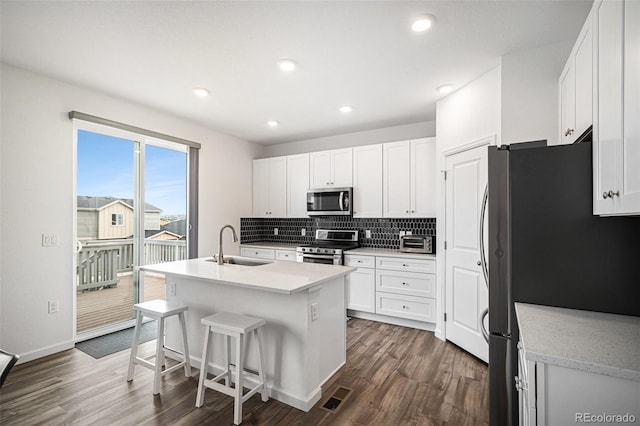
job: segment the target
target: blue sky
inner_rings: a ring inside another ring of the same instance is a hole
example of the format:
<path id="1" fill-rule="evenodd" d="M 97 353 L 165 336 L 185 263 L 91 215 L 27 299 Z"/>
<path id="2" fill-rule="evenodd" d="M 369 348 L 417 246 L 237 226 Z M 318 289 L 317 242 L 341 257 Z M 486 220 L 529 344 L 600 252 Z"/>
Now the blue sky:
<path id="1" fill-rule="evenodd" d="M 133 198 L 134 176 L 134 145 L 132 141 L 86 131 L 78 130 L 78 149 L 77 194 L 87 196 L 110 196 L 124 198 Z M 153 146 L 146 145 L 145 182 L 145 194 L 146 202 L 162 209 L 164 214 L 186 214 L 186 153 Z"/>

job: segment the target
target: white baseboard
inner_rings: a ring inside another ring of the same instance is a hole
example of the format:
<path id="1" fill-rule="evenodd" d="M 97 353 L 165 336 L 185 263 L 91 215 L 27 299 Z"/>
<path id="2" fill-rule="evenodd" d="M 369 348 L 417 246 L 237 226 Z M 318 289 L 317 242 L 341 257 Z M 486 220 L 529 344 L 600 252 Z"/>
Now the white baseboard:
<path id="1" fill-rule="evenodd" d="M 36 350 L 21 354 L 19 354 L 19 359 L 17 364 L 21 364 L 27 362 L 44 357 L 60 352 L 73 348 L 74 348 L 75 344 L 73 340 L 69 340 L 64 342 L 42 348 L 36 349 Z"/>
<path id="2" fill-rule="evenodd" d="M 435 323 L 430 323 L 395 317 L 359 311 L 349 310 L 347 312 L 348 316 L 380 322 L 407 327 L 429 331 L 434 332 L 436 327 Z"/>

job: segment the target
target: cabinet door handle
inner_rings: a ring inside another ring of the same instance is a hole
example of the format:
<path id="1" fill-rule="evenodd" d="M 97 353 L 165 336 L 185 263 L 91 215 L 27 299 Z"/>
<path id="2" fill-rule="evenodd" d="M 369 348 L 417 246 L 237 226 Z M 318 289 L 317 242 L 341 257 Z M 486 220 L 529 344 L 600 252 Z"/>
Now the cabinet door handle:
<path id="1" fill-rule="evenodd" d="M 409 284 L 405 282 L 402 282 L 403 287 L 404 286 L 408 286 Z"/>
<path id="2" fill-rule="evenodd" d="M 613 196 L 619 196 L 619 190 L 615 192 L 614 192 L 611 190 L 609 190 L 607 196 L 608 194 L 609 198 L 613 198 Z"/>
<path id="3" fill-rule="evenodd" d="M 575 129 L 570 129 L 568 128 L 565 132 L 564 137 L 565 135 L 565 137 L 573 134 L 574 130 Z"/>
<path id="4" fill-rule="evenodd" d="M 403 305 L 402 308 L 408 310 L 409 308 L 409 306 L 405 305 Z"/>
<path id="5" fill-rule="evenodd" d="M 609 195 L 606 191 L 604 193 L 603 191 L 602 197 L 603 195 L 603 199 L 605 199 L 609 197 Z"/>
<path id="6" fill-rule="evenodd" d="M 409 213 L 409 210 L 406 210 L 406 213 Z"/>

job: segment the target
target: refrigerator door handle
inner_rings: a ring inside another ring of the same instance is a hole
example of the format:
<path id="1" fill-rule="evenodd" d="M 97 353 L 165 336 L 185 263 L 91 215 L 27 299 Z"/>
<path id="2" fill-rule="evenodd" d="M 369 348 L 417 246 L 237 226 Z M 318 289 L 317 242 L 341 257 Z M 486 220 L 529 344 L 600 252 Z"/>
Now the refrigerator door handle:
<path id="1" fill-rule="evenodd" d="M 488 344 L 489 340 L 489 334 L 487 330 L 484 325 L 484 320 L 486 316 L 487 316 L 489 312 L 489 308 L 485 308 L 483 312 L 481 313 L 480 318 L 480 327 L 483 337 Z"/>
<path id="2" fill-rule="evenodd" d="M 486 257 L 484 239 L 485 241 L 484 230 L 485 216 L 488 203 L 488 182 L 485 186 L 480 215 L 479 232 L 480 260 L 480 261 L 485 281 L 485 285 L 489 288 L 489 284 L 488 265 Z"/>

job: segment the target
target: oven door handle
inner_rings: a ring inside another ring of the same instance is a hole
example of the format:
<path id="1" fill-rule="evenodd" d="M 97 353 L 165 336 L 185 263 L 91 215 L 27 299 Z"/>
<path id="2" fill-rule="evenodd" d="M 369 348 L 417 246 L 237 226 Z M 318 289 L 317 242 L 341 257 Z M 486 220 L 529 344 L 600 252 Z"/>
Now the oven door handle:
<path id="1" fill-rule="evenodd" d="M 302 254 L 302 257 L 310 258 L 325 259 L 332 259 L 338 257 L 339 257 L 339 255 L 323 254 L 308 254 L 304 253 L 306 254 Z"/>

